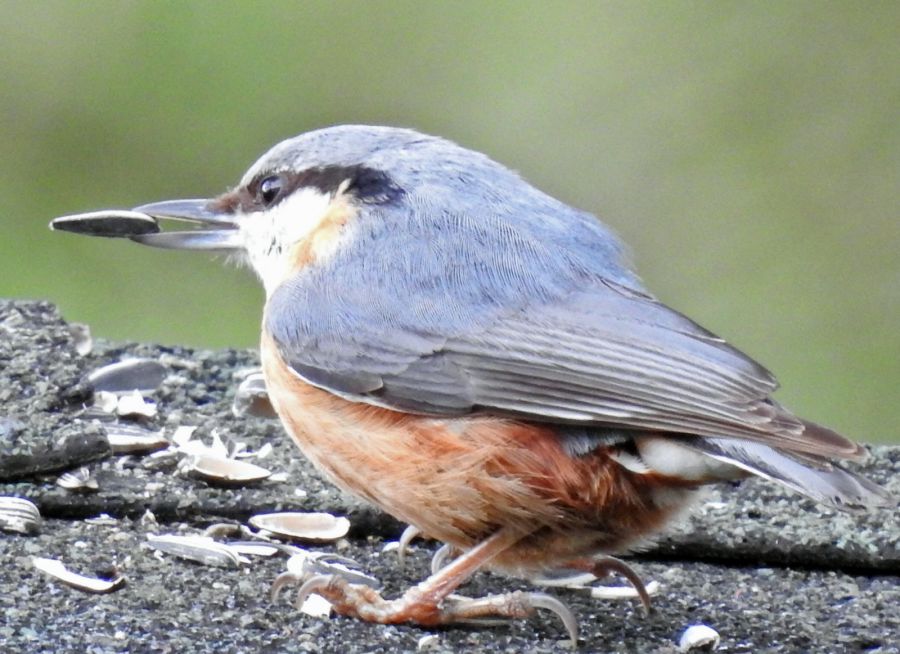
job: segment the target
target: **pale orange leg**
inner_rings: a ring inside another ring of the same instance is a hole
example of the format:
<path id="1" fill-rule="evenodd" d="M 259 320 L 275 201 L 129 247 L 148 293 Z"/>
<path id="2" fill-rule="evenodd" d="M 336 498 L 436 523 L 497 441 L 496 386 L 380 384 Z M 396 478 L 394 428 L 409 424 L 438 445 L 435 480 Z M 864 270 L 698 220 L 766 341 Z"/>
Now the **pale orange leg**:
<path id="1" fill-rule="evenodd" d="M 476 621 L 489 617 L 522 618 L 530 616 L 540 607 L 556 612 L 562 620 L 573 641 L 577 640 L 577 624 L 572 613 L 562 602 L 546 594 L 518 592 L 481 598 L 467 598 L 450 595 L 475 572 L 521 539 L 525 535 L 510 530 L 502 529 L 481 543 L 458 557 L 438 572 L 407 591 L 397 600 L 385 600 L 374 588 L 349 582 L 339 575 L 320 575 L 307 579 L 298 590 L 296 601 L 301 602 L 311 593 L 319 594 L 330 602 L 337 613 L 383 624 L 410 623 L 433 626 Z M 298 579 L 287 574 L 278 577 L 273 586 L 273 596 L 289 583 L 296 583 Z"/>

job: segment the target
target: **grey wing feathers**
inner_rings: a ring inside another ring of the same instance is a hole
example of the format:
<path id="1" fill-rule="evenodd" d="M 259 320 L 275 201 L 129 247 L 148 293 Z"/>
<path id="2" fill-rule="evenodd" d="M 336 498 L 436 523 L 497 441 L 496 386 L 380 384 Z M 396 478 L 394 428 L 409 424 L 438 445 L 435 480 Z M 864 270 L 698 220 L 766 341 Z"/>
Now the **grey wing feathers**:
<path id="1" fill-rule="evenodd" d="M 778 385 L 770 373 L 723 342 L 700 332 L 690 332 L 690 323 L 659 303 L 644 298 L 629 299 L 630 307 L 622 306 L 614 291 L 602 288 L 573 294 L 564 304 L 542 306 L 502 318 L 478 333 L 449 338 L 438 353 L 414 361 L 399 375 L 384 375 L 380 399 L 393 398 L 407 410 L 480 409 L 526 416 L 532 419 L 616 426 L 711 436 L 732 435 L 817 454 L 852 457 L 858 449 L 832 432 L 811 441 L 804 424 L 768 397 Z"/>

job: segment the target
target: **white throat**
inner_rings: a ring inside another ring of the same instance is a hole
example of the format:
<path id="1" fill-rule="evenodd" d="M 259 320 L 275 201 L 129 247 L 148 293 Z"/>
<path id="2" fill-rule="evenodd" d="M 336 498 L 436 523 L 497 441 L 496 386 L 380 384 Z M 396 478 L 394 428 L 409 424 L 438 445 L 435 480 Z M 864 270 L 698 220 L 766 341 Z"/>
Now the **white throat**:
<path id="1" fill-rule="evenodd" d="M 275 206 L 267 210 L 244 214 L 239 219 L 239 227 L 249 263 L 254 269 L 264 285 L 267 297 L 271 295 L 280 283 L 293 272 L 294 262 L 291 255 L 294 244 L 307 238 L 315 231 L 327 214 L 335 196 L 331 194 L 325 194 L 314 187 L 298 189 Z"/>

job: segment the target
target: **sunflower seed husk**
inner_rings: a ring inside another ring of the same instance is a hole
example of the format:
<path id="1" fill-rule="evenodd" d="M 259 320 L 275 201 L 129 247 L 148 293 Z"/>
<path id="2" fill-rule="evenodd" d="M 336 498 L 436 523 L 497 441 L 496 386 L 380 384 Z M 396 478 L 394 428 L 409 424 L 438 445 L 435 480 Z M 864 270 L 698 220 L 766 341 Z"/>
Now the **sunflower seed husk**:
<path id="1" fill-rule="evenodd" d="M 68 327 L 73 340 L 73 344 L 77 353 L 82 356 L 85 356 L 91 352 L 93 347 L 93 341 L 89 325 L 78 323 L 70 323 Z"/>
<path id="2" fill-rule="evenodd" d="M 120 588 L 125 584 L 126 578 L 120 575 L 112 579 L 103 579 L 85 576 L 69 571 L 61 561 L 47 558 L 33 557 L 32 564 L 37 569 L 69 586 L 85 592 L 100 594 L 111 592 Z"/>
<path id="3" fill-rule="evenodd" d="M 86 524 L 97 526 L 115 526 L 119 524 L 119 521 L 115 518 L 105 513 L 102 513 L 94 517 L 83 519 Z"/>
<path id="4" fill-rule="evenodd" d="M 269 557 L 274 555 L 281 551 L 279 547 L 267 543 L 255 541 L 233 541 L 228 543 L 228 546 L 235 550 L 238 554 L 243 555 L 260 556 Z"/>
<path id="5" fill-rule="evenodd" d="M 575 570 L 562 569 L 560 570 L 551 570 L 535 576 L 529 577 L 529 581 L 534 584 L 549 587 L 582 587 L 591 583 L 597 580 L 596 576 L 588 572 L 584 572 Z"/>
<path id="6" fill-rule="evenodd" d="M 150 392 L 158 388 L 167 375 L 167 369 L 158 360 L 150 358 L 134 358 L 121 361 L 97 368 L 87 375 L 84 382 L 95 391 L 106 391 L 118 393 L 124 393 L 136 390 L 146 392 Z"/>
<path id="7" fill-rule="evenodd" d="M 67 472 L 62 474 L 57 478 L 56 483 L 59 487 L 69 490 L 76 491 L 94 491 L 98 489 L 99 485 L 96 479 L 92 475 L 90 470 L 87 466 L 82 466 L 76 470 Z"/>
<path id="8" fill-rule="evenodd" d="M 354 569 L 350 566 L 358 566 L 357 561 L 328 552 L 311 552 L 302 550 L 290 556 L 286 564 L 287 571 L 301 577 L 312 575 L 339 575 L 351 583 L 361 584 L 376 588 L 381 586 L 379 580 L 361 571 Z"/>
<path id="9" fill-rule="evenodd" d="M 232 413 L 237 417 L 248 415 L 266 418 L 277 418 L 277 414 L 271 404 L 262 373 L 251 373 L 239 385 L 232 403 Z"/>
<path id="10" fill-rule="evenodd" d="M 107 391 L 97 391 L 93 397 L 93 407 L 106 414 L 115 414 L 118 404 L 118 398 L 115 393 Z"/>
<path id="11" fill-rule="evenodd" d="M 55 231 L 62 231 L 85 235 L 113 238 L 160 232 L 160 228 L 157 221 L 147 214 L 125 210 L 100 210 L 102 211 L 89 212 L 58 217 L 51 221 L 50 228 Z"/>
<path id="12" fill-rule="evenodd" d="M 243 557 L 233 548 L 226 544 L 217 542 L 207 536 L 151 535 L 147 537 L 150 546 L 164 553 L 198 562 L 210 566 L 235 568 L 249 561 Z"/>
<path id="13" fill-rule="evenodd" d="M 416 649 L 418 651 L 425 651 L 439 647 L 440 643 L 439 635 L 434 634 L 423 636 L 418 639 Z"/>
<path id="14" fill-rule="evenodd" d="M 344 537 L 348 533 L 350 524 L 348 519 L 325 513 L 284 512 L 255 515 L 249 519 L 249 523 L 258 529 L 286 538 L 304 541 L 319 542 L 332 542 Z"/>
<path id="15" fill-rule="evenodd" d="M 678 646 L 678 651 L 684 653 L 694 651 L 712 651 L 717 648 L 720 640 L 720 636 L 715 630 L 708 626 L 703 624 L 696 624 L 688 627 L 681 636 Z"/>
<path id="16" fill-rule="evenodd" d="M 636 590 L 631 586 L 610 586 L 600 585 L 590 587 L 590 596 L 594 599 L 610 600 L 639 598 L 640 596 Z M 649 582 L 645 585 L 645 589 L 648 595 L 652 596 L 658 593 L 660 586 L 658 582 L 654 580 Z"/>
<path id="17" fill-rule="evenodd" d="M 0 528 L 4 531 L 31 534 L 38 532 L 41 524 L 41 517 L 37 506 L 27 499 L 2 495 L 0 499 Z"/>
<path id="18" fill-rule="evenodd" d="M 117 401 L 116 412 L 120 417 L 136 417 L 152 418 L 156 416 L 157 412 L 157 407 L 155 403 L 146 401 L 139 391 L 135 391 L 120 396 Z"/>
<path id="19" fill-rule="evenodd" d="M 225 484 L 239 484 L 260 481 L 269 477 L 273 473 L 266 469 L 251 463 L 214 455 L 200 454 L 189 457 L 185 462 L 182 469 L 209 481 Z"/>
<path id="20" fill-rule="evenodd" d="M 331 615 L 333 608 L 332 604 L 326 599 L 320 595 L 312 592 L 304 601 L 299 610 L 303 613 L 312 617 L 323 618 L 327 618 Z"/>
<path id="21" fill-rule="evenodd" d="M 150 453 L 168 447 L 171 443 L 163 434 L 162 430 L 152 431 L 135 426 L 117 423 L 104 426 L 111 449 L 114 454 L 121 454 L 125 453 L 132 454 Z"/>

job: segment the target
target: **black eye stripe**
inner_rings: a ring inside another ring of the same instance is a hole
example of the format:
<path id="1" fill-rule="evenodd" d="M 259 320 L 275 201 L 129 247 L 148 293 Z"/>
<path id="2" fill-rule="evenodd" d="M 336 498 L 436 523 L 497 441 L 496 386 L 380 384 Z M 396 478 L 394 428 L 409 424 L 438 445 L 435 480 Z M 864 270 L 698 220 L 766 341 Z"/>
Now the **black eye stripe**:
<path id="1" fill-rule="evenodd" d="M 343 191 L 362 202 L 373 203 L 388 203 L 396 200 L 403 194 L 403 190 L 383 171 L 363 166 L 328 166 L 308 169 L 299 172 L 285 171 L 278 173 L 267 173 L 259 176 L 246 187 L 249 192 L 243 199 L 250 200 L 253 206 L 241 206 L 246 212 L 268 208 L 300 188 L 314 188 L 325 194 L 334 194 L 344 185 Z"/>

